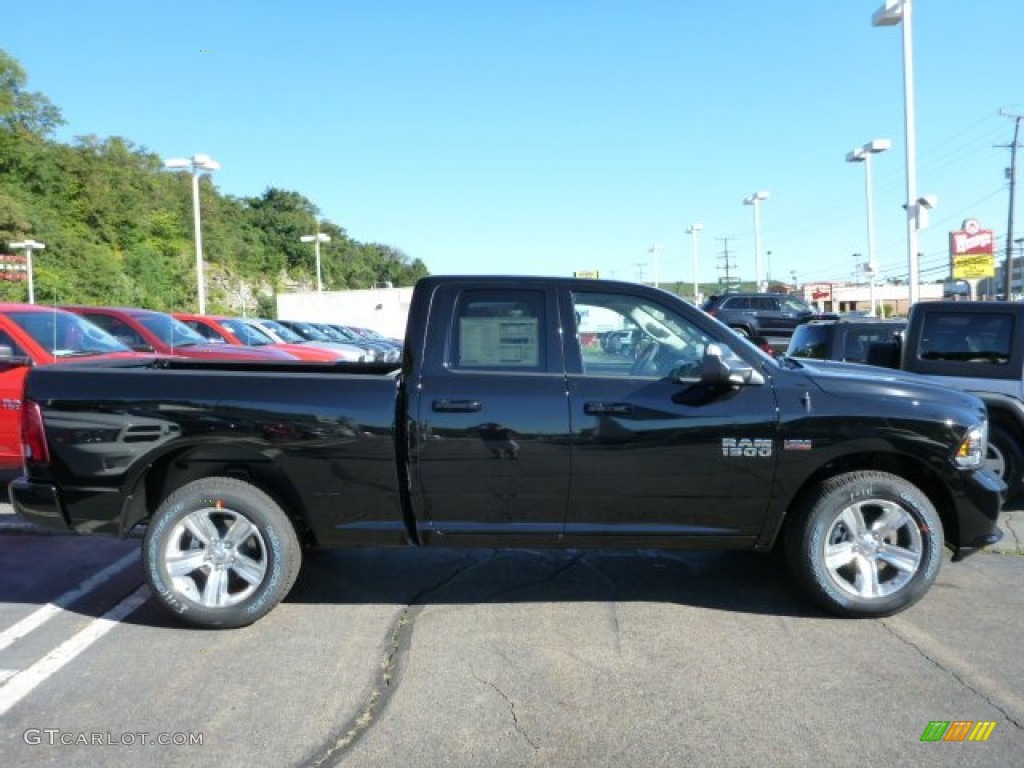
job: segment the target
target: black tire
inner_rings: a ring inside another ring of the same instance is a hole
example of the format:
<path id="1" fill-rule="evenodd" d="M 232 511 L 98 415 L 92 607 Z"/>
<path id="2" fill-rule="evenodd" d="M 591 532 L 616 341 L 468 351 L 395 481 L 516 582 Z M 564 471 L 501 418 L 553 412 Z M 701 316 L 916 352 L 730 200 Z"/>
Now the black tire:
<path id="1" fill-rule="evenodd" d="M 833 613 L 850 617 L 883 617 L 902 611 L 917 602 L 933 584 L 941 566 L 944 537 L 941 521 L 933 505 L 917 487 L 902 478 L 879 471 L 859 471 L 837 476 L 825 482 L 788 528 L 785 542 L 787 559 L 795 578 L 815 600 Z"/>
<path id="2" fill-rule="evenodd" d="M 160 505 L 149 524 L 143 546 L 143 566 L 148 583 L 158 601 L 181 620 L 200 627 L 229 628 L 248 625 L 265 615 L 285 597 L 295 583 L 301 563 L 301 550 L 294 526 L 276 502 L 255 486 L 235 478 L 213 477 L 196 480 L 176 490 Z"/>
<path id="3" fill-rule="evenodd" d="M 989 430 L 988 453 L 986 457 L 986 465 L 1007 484 L 1006 499 L 1015 500 L 1019 495 L 1024 487 L 1024 456 L 1018 439 L 1005 429 L 995 424 L 991 424 Z"/>

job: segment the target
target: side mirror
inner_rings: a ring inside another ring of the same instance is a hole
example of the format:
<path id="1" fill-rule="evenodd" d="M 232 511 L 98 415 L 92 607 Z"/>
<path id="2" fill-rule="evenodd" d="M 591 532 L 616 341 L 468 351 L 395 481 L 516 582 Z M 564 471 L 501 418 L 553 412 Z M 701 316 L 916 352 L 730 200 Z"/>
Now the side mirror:
<path id="1" fill-rule="evenodd" d="M 721 348 L 715 344 L 709 344 L 702 359 L 700 377 L 702 383 L 713 386 L 740 386 L 748 384 L 764 384 L 764 377 L 750 365 L 738 358 L 726 358 L 723 354 Z"/>

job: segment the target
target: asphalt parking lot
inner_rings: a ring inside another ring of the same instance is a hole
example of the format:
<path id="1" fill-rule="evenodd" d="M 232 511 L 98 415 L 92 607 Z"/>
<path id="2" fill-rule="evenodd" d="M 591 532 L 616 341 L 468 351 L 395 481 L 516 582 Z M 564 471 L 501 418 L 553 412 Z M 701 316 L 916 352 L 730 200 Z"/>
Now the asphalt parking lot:
<path id="1" fill-rule="evenodd" d="M 136 557 L 139 542 L 42 534 L 7 520 L 0 528 L 0 707 L 5 727 L 0 740 L 0 762 L 5 765 L 134 766 L 138 764 L 280 766 L 533 766 L 1024 765 L 1024 558 L 1004 551 L 944 565 L 936 585 L 920 604 L 894 618 L 868 621 L 835 619 L 810 605 L 777 562 L 767 556 L 731 553 L 361 550 L 312 553 L 291 596 L 260 623 L 241 630 L 201 631 L 180 627 L 148 598 Z M 995 723 L 986 742 L 921 742 L 931 722 Z"/>

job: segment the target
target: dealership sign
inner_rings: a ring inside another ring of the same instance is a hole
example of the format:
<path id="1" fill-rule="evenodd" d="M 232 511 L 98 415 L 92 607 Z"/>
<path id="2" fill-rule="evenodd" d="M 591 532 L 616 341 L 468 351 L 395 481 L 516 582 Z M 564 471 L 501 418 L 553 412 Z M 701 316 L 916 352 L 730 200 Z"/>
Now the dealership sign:
<path id="1" fill-rule="evenodd" d="M 0 281 L 22 281 L 27 279 L 27 269 L 26 256 L 21 254 L 8 254 L 0 253 Z"/>
<path id="2" fill-rule="evenodd" d="M 977 220 L 969 219 L 963 222 L 962 230 L 950 232 L 950 252 L 953 269 L 953 279 L 968 280 L 995 277 L 995 239 L 993 231 L 981 229 Z"/>

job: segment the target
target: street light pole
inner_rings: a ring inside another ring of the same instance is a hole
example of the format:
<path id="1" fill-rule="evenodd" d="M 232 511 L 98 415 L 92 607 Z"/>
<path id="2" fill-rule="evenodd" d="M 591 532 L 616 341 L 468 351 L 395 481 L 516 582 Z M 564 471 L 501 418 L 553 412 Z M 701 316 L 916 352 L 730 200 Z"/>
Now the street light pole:
<path id="1" fill-rule="evenodd" d="M 746 205 L 752 205 L 754 210 L 755 244 L 755 287 L 758 292 L 763 292 L 765 288 L 762 281 L 761 258 L 760 203 L 769 198 L 769 193 L 765 191 L 759 191 L 744 199 L 743 202 Z"/>
<path id="2" fill-rule="evenodd" d="M 867 221 L 868 260 L 870 279 L 870 306 L 872 318 L 877 316 L 877 306 L 875 288 L 875 277 L 877 271 L 875 252 L 874 222 L 871 165 L 871 156 L 885 151 L 891 148 L 891 141 L 887 139 L 877 139 L 847 153 L 846 158 L 847 162 L 863 162 L 865 169 L 865 186 Z"/>
<path id="3" fill-rule="evenodd" d="M 299 237 L 301 242 L 314 242 L 316 272 L 317 278 L 317 289 L 318 293 L 322 293 L 323 289 L 321 271 L 320 242 L 330 242 L 331 238 L 325 234 L 318 232 L 314 235 L 308 235 Z"/>
<path id="4" fill-rule="evenodd" d="M 692 236 L 693 285 L 694 301 L 695 305 L 699 305 L 700 301 L 698 271 L 698 234 L 703 228 L 702 223 L 694 223 L 685 230 Z"/>
<path id="5" fill-rule="evenodd" d="M 654 260 L 654 287 L 659 287 L 660 279 L 659 259 L 658 255 L 663 248 L 663 245 L 656 243 L 649 247 L 649 253 L 653 254 Z"/>
<path id="6" fill-rule="evenodd" d="M 909 301 L 911 306 L 919 300 L 919 279 L 918 236 L 921 209 L 917 191 L 916 166 L 916 133 L 914 99 L 912 10 L 912 0 L 885 0 L 883 6 L 873 13 L 872 26 L 891 26 L 902 23 L 903 70 L 905 127 L 907 239 L 909 282 Z"/>
<path id="7" fill-rule="evenodd" d="M 207 155 L 197 154 L 188 159 L 182 158 L 168 159 L 163 166 L 168 169 L 189 169 L 192 175 L 192 185 L 197 281 L 197 292 L 198 314 L 205 315 L 205 292 L 203 262 L 199 187 L 199 176 L 202 171 L 212 172 L 220 169 L 220 164 L 212 159 Z"/>
<path id="8" fill-rule="evenodd" d="M 10 247 L 14 249 L 21 249 L 25 251 L 28 283 L 28 295 L 30 304 L 34 304 L 33 251 L 45 249 L 45 244 L 29 239 L 22 241 L 10 243 Z"/>

